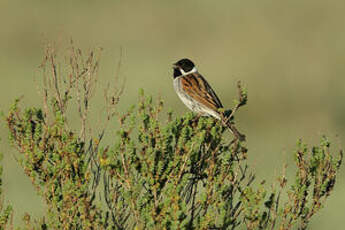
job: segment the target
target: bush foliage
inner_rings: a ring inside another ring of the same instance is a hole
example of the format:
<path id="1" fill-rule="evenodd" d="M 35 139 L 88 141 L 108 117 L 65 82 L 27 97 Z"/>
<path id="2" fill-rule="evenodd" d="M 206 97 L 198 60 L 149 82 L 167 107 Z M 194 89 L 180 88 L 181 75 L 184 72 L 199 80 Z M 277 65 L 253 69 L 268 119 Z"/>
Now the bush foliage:
<path id="1" fill-rule="evenodd" d="M 3 169 L 1 165 L 0 166 L 0 229 L 4 229 L 8 226 L 10 226 L 10 222 L 12 222 L 12 216 L 13 216 L 12 212 L 12 208 L 9 204 L 5 206 L 2 195 L 2 175 Z M 0 161 L 1 161 L 3 157 L 2 153 L 0 153 Z"/>
<path id="2" fill-rule="evenodd" d="M 72 44 L 63 60 L 52 46 L 47 46 L 44 60 L 41 66 L 43 85 L 40 91 L 43 100 L 42 107 L 22 109 L 19 99 L 14 103 L 6 118 L 12 144 L 20 153 L 18 161 L 47 205 L 47 212 L 44 217 L 33 220 L 28 213 L 24 218 L 25 224 L 24 229 L 244 229 L 278 229 L 285 230 L 295 228 L 306 229 L 312 216 L 319 211 L 333 190 L 336 180 L 337 172 L 341 164 L 342 152 L 336 157 L 330 149 L 330 143 L 326 137 L 322 138 L 319 146 L 309 147 L 300 140 L 294 154 L 297 171 L 294 181 L 288 183 L 284 174 L 271 187 L 255 182 L 255 172 L 251 172 L 247 160 L 248 152 L 243 141 L 228 139 L 227 130 L 217 120 L 188 113 L 181 117 L 176 117 L 172 112 L 164 113 L 162 99 L 156 101 L 140 92 L 138 104 L 121 114 L 117 109 L 123 89 L 117 80 L 115 86 L 108 85 L 104 92 L 104 116 L 99 124 L 89 118 L 91 99 L 94 94 L 98 78 L 100 50 L 91 51 L 86 54 Z M 0 229 L 5 229 L 11 214 L 11 208 L 0 205 Z M 104 144 L 104 137 L 106 130 L 117 119 L 118 127 L 111 138 L 111 144 Z M 235 111 L 247 101 L 246 93 L 239 84 L 239 99 L 233 110 Z M 80 123 L 79 128 L 71 127 L 71 111 L 75 107 Z"/>

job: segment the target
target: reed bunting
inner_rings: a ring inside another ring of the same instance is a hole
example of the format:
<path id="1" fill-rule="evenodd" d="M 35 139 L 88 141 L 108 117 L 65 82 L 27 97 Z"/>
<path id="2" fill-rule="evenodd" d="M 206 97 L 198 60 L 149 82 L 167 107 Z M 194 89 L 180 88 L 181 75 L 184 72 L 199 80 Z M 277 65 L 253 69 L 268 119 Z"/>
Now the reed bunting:
<path id="1" fill-rule="evenodd" d="M 197 69 L 192 61 L 188 59 L 182 59 L 177 62 L 173 64 L 174 74 L 173 72 L 174 82 L 174 88 L 179 97 L 186 106 L 191 110 L 203 116 L 211 116 L 217 119 L 222 121 L 223 124 L 227 126 L 237 139 L 244 141 L 246 137 L 238 131 L 228 117 L 224 113 L 224 108 L 221 102 L 214 91 L 205 79 L 197 70 Z"/>

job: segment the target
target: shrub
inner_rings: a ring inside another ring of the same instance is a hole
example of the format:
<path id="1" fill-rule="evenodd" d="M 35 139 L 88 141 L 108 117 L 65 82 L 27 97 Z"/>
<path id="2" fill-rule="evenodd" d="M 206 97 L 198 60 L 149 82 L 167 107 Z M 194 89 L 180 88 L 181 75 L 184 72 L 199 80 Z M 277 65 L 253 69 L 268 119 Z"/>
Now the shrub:
<path id="1" fill-rule="evenodd" d="M 4 201 L 2 195 L 2 175 L 3 169 L 1 165 L 0 166 L 0 230 L 2 230 L 11 225 L 13 213 L 12 212 L 12 207 L 9 205 L 5 206 Z M 3 157 L 2 153 L 0 153 L 0 162 L 1 162 Z"/>
<path id="2" fill-rule="evenodd" d="M 20 153 L 19 162 L 48 207 L 46 215 L 41 219 L 32 221 L 29 214 L 24 218 L 26 222 L 25 229 L 238 229 L 244 226 L 248 229 L 291 229 L 296 226 L 305 230 L 311 218 L 322 207 L 334 188 L 337 172 L 341 164 L 342 154 L 336 159 L 330 148 L 330 143 L 326 137 L 322 137 L 320 145 L 309 148 L 300 140 L 295 155 L 297 170 L 294 182 L 288 187 L 285 175 L 281 176 L 271 189 L 267 189 L 263 184 L 255 183 L 255 172 L 251 172 L 247 160 L 247 150 L 244 142 L 237 140 L 228 140 L 225 128 L 217 120 L 188 113 L 181 117 L 177 117 L 171 112 L 164 114 L 162 99 L 156 101 L 140 92 L 138 104 L 130 108 L 124 113 L 119 112 L 116 107 L 124 88 L 107 86 L 104 92 L 105 104 L 105 115 L 102 123 L 91 122 L 89 118 L 90 104 L 98 78 L 100 50 L 90 52 L 85 55 L 71 43 L 65 64 L 52 46 L 47 46 L 44 60 L 42 66 L 43 86 L 40 91 L 43 99 L 42 107 L 21 109 L 20 100 L 16 100 L 7 117 L 7 123 L 10 133 L 10 140 Z M 104 136 L 109 125 L 117 117 L 119 126 L 110 144 L 104 144 Z M 71 105 L 77 108 L 80 124 L 79 128 L 72 128 L 69 109 Z M 233 110 L 239 109 L 247 100 L 246 93 L 239 83 L 239 98 Z M 287 193 L 287 199 L 283 202 L 280 197 Z M 5 224 L 8 219 L 9 211 L 5 212 Z"/>

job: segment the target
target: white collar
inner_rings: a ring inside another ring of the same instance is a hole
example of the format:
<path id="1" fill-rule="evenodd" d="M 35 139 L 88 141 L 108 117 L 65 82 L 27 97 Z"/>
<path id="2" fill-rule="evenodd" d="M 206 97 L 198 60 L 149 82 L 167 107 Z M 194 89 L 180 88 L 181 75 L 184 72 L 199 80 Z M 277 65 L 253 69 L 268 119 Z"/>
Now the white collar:
<path id="1" fill-rule="evenodd" d="M 195 73 L 197 72 L 197 68 L 196 67 L 192 67 L 194 68 L 188 72 L 185 72 L 181 67 L 180 70 L 182 74 L 182 76 L 185 76 L 190 74 Z"/>

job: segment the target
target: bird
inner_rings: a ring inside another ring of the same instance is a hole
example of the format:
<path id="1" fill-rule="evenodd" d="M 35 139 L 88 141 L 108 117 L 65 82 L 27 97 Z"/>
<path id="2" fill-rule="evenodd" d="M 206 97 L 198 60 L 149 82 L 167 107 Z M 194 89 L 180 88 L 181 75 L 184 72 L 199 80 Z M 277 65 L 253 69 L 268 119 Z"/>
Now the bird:
<path id="1" fill-rule="evenodd" d="M 181 100 L 189 109 L 198 114 L 202 116 L 211 116 L 221 121 L 222 121 L 223 125 L 227 126 L 236 139 L 243 141 L 245 140 L 245 136 L 239 132 L 229 118 L 224 112 L 224 108 L 220 100 L 214 91 L 206 80 L 198 71 L 194 63 L 190 59 L 184 58 L 173 64 L 173 83 L 174 89 L 177 94 Z"/>

